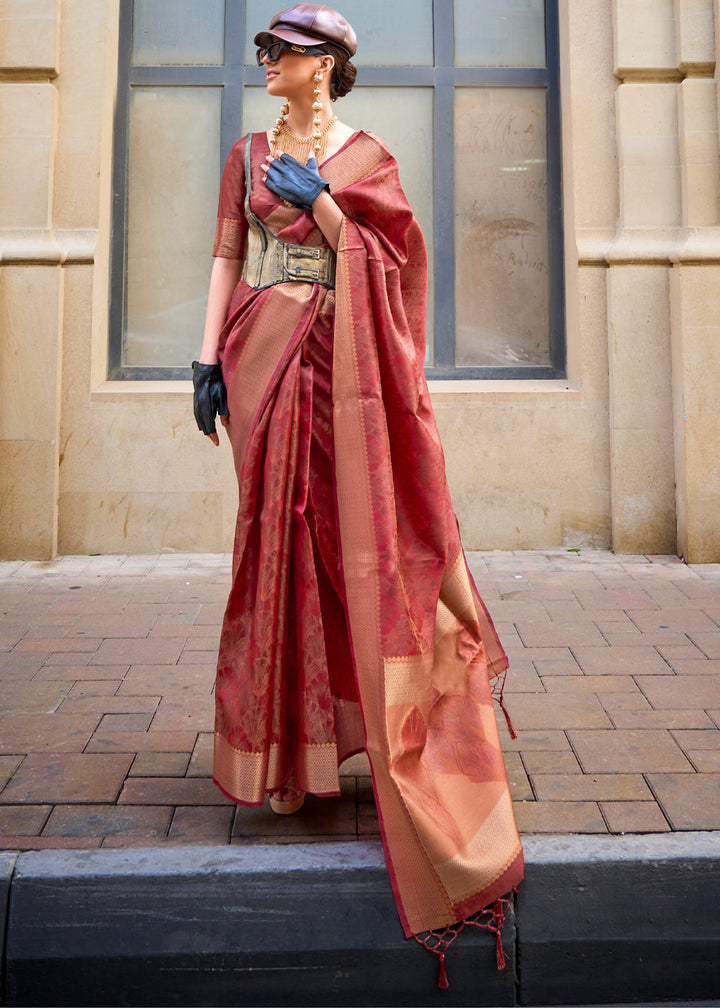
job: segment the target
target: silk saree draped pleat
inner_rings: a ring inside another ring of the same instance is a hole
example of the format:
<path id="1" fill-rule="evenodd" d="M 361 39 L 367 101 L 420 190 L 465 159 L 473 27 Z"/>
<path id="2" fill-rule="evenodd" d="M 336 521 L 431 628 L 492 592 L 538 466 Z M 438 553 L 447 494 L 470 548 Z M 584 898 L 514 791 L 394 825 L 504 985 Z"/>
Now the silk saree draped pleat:
<path id="1" fill-rule="evenodd" d="M 292 773 L 301 789 L 318 794 L 339 793 L 338 763 L 363 748 L 369 757 L 385 855 L 405 936 L 453 925 L 492 905 L 519 884 L 524 865 L 495 720 L 493 692 L 500 695 L 508 662 L 467 568 L 446 480 L 443 454 L 424 375 L 426 262 L 423 239 L 400 186 L 396 163 L 376 137 L 359 132 L 320 168 L 344 214 L 334 292 L 310 283 L 282 283 L 258 292 L 239 283 L 221 339 L 223 369 L 228 392 L 232 443 L 240 490 L 232 585 L 222 631 L 216 689 L 215 781 L 238 802 L 257 805 Z M 321 244 L 312 216 L 284 205 L 253 178 L 252 209 L 284 242 Z M 239 146 L 224 174 L 216 254 L 237 254 L 241 238 L 244 177 Z M 251 151 L 254 177 L 268 148 L 263 134 L 255 137 Z"/>

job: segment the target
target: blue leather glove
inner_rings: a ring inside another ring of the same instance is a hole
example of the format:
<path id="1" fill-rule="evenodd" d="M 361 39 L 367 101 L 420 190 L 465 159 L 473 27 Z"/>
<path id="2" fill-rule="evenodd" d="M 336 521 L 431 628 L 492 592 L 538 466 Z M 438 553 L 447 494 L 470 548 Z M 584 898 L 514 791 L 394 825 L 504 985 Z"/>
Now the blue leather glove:
<path id="1" fill-rule="evenodd" d="M 311 157 L 306 166 L 288 154 L 283 153 L 279 158 L 273 159 L 268 168 L 265 181 L 269 189 L 281 198 L 301 209 L 310 210 L 314 202 L 322 191 L 329 188 L 329 184 L 319 174 L 315 157 Z"/>

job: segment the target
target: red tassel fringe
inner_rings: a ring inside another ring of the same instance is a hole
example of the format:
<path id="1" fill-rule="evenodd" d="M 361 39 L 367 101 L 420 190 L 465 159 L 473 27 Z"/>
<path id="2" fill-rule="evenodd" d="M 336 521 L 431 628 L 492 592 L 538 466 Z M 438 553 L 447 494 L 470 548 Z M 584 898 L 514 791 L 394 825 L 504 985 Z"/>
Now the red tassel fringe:
<path id="1" fill-rule="evenodd" d="M 492 684 L 491 689 L 492 694 L 495 700 L 498 704 L 504 716 L 511 739 L 516 739 L 517 735 L 508 712 L 504 703 L 504 692 L 507 669 L 497 677 Z"/>
<path id="2" fill-rule="evenodd" d="M 515 889 L 506 897 L 497 899 L 492 906 L 480 911 L 475 915 L 441 931 L 426 932 L 421 935 L 414 935 L 415 940 L 430 952 L 439 956 L 438 989 L 449 989 L 445 960 L 447 950 L 467 925 L 483 928 L 494 933 L 496 937 L 496 962 L 498 970 L 505 970 L 506 962 L 502 942 L 502 928 L 513 898 L 517 890 Z"/>
<path id="3" fill-rule="evenodd" d="M 502 943 L 501 935 L 499 931 L 496 936 L 496 957 L 497 969 L 502 972 L 506 967 L 506 963 Z"/>
<path id="4" fill-rule="evenodd" d="M 506 911 L 503 909 L 501 901 L 497 900 L 493 908 L 493 912 L 494 928 L 496 936 L 496 958 L 497 968 L 500 972 L 505 969 L 506 964 L 502 942 L 502 935 L 501 933 Z"/>
<path id="5" fill-rule="evenodd" d="M 511 720 L 508 712 L 501 697 L 498 702 L 502 712 L 505 718 L 508 729 L 511 739 L 515 740 L 517 738 L 517 734 L 515 730 Z"/>

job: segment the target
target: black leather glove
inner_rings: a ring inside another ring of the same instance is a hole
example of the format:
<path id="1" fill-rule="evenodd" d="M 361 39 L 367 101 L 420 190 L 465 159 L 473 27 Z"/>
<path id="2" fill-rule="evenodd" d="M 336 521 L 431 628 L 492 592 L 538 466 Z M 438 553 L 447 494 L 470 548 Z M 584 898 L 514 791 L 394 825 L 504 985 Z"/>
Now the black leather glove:
<path id="1" fill-rule="evenodd" d="M 215 415 L 229 415 L 226 390 L 223 380 L 221 364 L 204 364 L 194 360 L 192 364 L 193 374 L 194 398 L 193 402 L 194 414 L 199 428 L 205 435 L 216 433 Z"/>
<path id="2" fill-rule="evenodd" d="M 306 166 L 288 154 L 283 154 L 278 158 L 273 159 L 268 168 L 265 181 L 269 189 L 286 201 L 301 209 L 310 210 L 315 200 L 322 191 L 329 188 L 329 183 L 319 175 L 316 159 L 311 156 Z"/>

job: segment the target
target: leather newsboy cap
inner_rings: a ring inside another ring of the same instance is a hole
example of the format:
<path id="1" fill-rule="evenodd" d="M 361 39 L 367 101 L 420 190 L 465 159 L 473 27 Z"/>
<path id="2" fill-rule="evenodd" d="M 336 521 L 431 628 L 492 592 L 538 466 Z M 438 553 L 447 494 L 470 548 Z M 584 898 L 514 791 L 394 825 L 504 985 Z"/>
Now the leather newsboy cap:
<path id="1" fill-rule="evenodd" d="M 258 33 L 254 40 L 256 45 L 267 45 L 270 36 L 304 45 L 320 45 L 324 42 L 331 42 L 343 47 L 352 58 L 357 49 L 357 38 L 354 29 L 339 12 L 325 5 L 309 3 L 299 3 L 276 14 L 272 19 L 268 30 Z"/>

